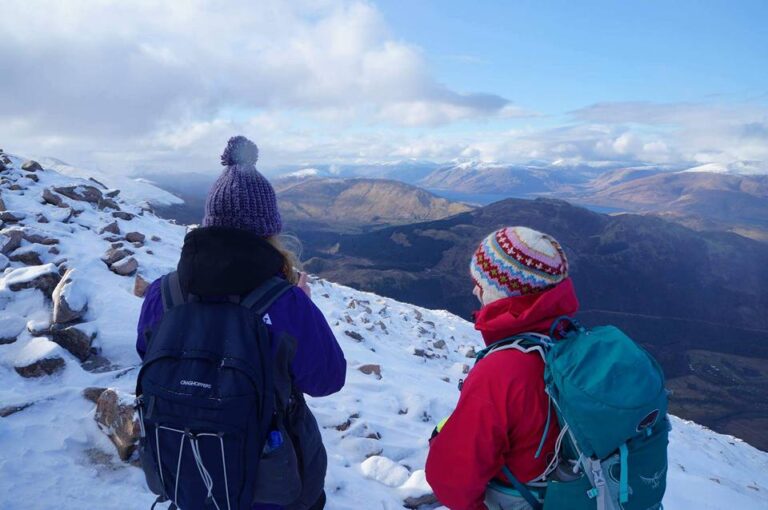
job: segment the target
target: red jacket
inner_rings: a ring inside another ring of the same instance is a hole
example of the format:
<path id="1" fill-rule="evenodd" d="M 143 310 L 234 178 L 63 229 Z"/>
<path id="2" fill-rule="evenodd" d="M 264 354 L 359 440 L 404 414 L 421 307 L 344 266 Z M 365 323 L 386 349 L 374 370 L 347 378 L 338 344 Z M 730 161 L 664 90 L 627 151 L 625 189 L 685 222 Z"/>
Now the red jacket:
<path id="1" fill-rule="evenodd" d="M 499 473 L 505 464 L 517 478 L 525 483 L 543 474 L 551 457 L 559 430 L 554 415 L 540 458 L 534 458 L 545 427 L 548 410 L 548 399 L 544 390 L 543 377 L 544 363 L 538 355 L 504 349 L 485 358 L 472 369 L 465 382 L 456 408 L 440 432 L 431 442 L 426 465 L 426 478 L 440 502 L 453 510 L 485 510 L 484 497 L 487 484 L 493 478 L 505 479 Z M 567 279 L 555 287 L 540 294 L 508 298 L 484 306 L 476 315 L 476 329 L 481 331 L 486 344 L 523 332 L 547 333 L 552 322 L 559 316 L 576 314 L 578 303 L 571 280 Z"/>

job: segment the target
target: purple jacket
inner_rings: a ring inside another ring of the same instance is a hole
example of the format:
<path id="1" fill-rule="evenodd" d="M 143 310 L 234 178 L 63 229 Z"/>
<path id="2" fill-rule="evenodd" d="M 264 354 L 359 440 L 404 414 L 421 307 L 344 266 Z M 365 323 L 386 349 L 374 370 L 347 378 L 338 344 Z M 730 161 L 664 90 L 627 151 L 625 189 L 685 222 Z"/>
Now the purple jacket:
<path id="1" fill-rule="evenodd" d="M 346 372 L 346 363 L 343 353 L 322 313 L 306 294 L 297 287 L 293 287 L 274 302 L 267 312 L 271 323 L 268 327 L 272 338 L 277 338 L 284 332 L 295 338 L 297 342 L 296 353 L 291 366 L 295 385 L 302 392 L 314 397 L 330 395 L 340 390 L 344 384 Z M 143 358 L 146 349 L 145 342 L 145 332 L 155 327 L 162 319 L 163 311 L 160 283 L 160 278 L 151 284 L 147 291 L 138 323 L 137 352 Z"/>

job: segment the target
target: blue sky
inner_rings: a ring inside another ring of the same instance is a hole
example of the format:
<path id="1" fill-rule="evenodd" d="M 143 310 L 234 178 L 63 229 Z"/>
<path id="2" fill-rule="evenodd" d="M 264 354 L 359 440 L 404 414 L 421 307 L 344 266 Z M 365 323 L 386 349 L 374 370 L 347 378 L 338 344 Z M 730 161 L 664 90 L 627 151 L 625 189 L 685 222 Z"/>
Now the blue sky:
<path id="1" fill-rule="evenodd" d="M 722 98 L 729 101 L 749 100 L 768 95 L 768 2 L 762 1 L 528 1 L 426 1 L 384 0 L 378 4 L 397 36 L 421 46 L 440 80 L 460 90 L 489 90 L 544 113 L 558 115 L 593 103 L 611 101 L 698 102 Z"/>
<path id="2" fill-rule="evenodd" d="M 457 159 L 523 163 L 535 160 L 569 168 L 575 165 L 652 164 L 677 168 L 707 165 L 768 171 L 768 2 L 616 1 L 566 1 L 276 0 L 203 0 L 189 2 L 61 0 L 5 0 L 0 21 L 0 58 L 4 71 L 0 87 L 0 139 L 7 151 L 30 156 L 54 156 L 76 165 L 125 174 L 164 171 L 216 171 L 219 152 L 231 134 L 245 134 L 261 145 L 261 168 L 422 159 L 442 162 Z"/>

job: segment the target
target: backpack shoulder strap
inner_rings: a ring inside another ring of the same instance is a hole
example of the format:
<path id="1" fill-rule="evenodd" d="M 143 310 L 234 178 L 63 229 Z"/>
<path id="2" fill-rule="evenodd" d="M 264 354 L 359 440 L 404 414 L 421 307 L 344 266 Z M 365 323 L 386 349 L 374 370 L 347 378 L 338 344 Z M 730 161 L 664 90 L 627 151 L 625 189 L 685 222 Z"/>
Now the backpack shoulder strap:
<path id="1" fill-rule="evenodd" d="M 255 311 L 259 315 L 264 314 L 271 305 L 283 294 L 293 286 L 293 285 L 286 280 L 276 276 L 269 279 L 248 294 L 240 301 L 240 305 Z"/>
<path id="2" fill-rule="evenodd" d="M 476 363 L 491 354 L 498 351 L 513 349 L 525 353 L 537 352 L 546 363 L 546 352 L 549 348 L 551 340 L 548 336 L 536 333 L 522 333 L 493 343 L 476 354 Z"/>
<path id="3" fill-rule="evenodd" d="M 161 290 L 164 312 L 165 312 L 174 307 L 186 303 L 186 299 L 182 290 L 177 272 L 174 271 L 163 276 L 161 280 Z"/>

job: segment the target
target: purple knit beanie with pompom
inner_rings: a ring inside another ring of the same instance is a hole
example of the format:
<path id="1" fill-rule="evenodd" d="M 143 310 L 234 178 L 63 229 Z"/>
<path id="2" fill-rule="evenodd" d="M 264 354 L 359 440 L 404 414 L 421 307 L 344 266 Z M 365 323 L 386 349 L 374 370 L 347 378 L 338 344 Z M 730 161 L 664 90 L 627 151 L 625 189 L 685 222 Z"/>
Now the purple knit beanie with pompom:
<path id="1" fill-rule="evenodd" d="M 282 224 L 273 187 L 263 175 L 256 170 L 255 165 L 258 158 L 258 146 L 243 136 L 235 136 L 230 139 L 221 157 L 221 162 L 226 168 L 213 185 L 207 197 L 203 222 L 203 226 L 220 226 L 244 229 L 263 237 L 268 237 L 280 233 Z"/>

